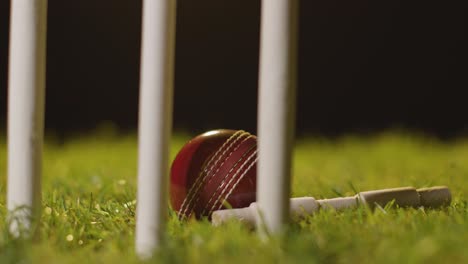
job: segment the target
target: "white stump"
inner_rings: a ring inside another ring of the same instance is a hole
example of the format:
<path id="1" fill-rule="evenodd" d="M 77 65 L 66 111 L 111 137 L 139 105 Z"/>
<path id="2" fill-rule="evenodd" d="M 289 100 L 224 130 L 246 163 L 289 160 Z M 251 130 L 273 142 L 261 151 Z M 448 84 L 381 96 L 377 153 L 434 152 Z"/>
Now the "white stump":
<path id="1" fill-rule="evenodd" d="M 298 10 L 298 0 L 263 0 L 262 5 L 259 85 L 258 142 L 259 153 L 257 199 L 260 212 L 258 219 L 259 225 L 264 227 L 264 231 L 278 233 L 289 220 L 289 205 L 292 146 L 294 137 L 296 75 L 296 46 Z"/>
<path id="2" fill-rule="evenodd" d="M 172 118 L 173 84 L 173 64 L 175 37 L 175 16 L 176 0 L 143 0 L 142 43 L 140 85 L 139 137 L 138 182 L 136 232 L 136 250 L 138 255 L 143 258 L 151 257 L 152 253 L 159 245 L 164 236 L 167 213 L 167 190 L 169 143 L 171 134 Z"/>
<path id="3" fill-rule="evenodd" d="M 47 0 L 12 0 L 11 5 L 10 35 L 9 74 L 8 113 L 8 169 L 7 206 L 10 213 L 9 218 L 11 222 L 10 230 L 15 234 L 19 234 L 20 228 L 28 231 L 32 219 L 40 207 L 41 191 L 42 152 L 44 121 L 45 84 Z"/>

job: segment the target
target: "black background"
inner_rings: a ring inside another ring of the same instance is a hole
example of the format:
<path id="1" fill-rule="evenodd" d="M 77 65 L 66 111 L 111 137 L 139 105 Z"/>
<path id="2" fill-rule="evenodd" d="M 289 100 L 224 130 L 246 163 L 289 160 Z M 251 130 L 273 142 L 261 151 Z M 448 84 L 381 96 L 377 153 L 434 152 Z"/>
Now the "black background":
<path id="1" fill-rule="evenodd" d="M 299 78 L 297 127 L 298 135 L 315 134 L 330 136 L 353 132 L 373 132 L 395 127 L 420 131 L 446 138 L 459 135 L 466 135 L 468 126 L 467 95 L 467 10 L 463 1 L 387 1 L 341 0 L 314 1 L 302 0 L 300 13 Z M 129 0 L 85 0 L 75 1 L 49 0 L 46 128 L 62 136 L 93 130 L 103 122 L 112 121 L 121 131 L 134 131 L 137 123 L 141 1 Z M 260 5 L 260 1 L 246 0 L 179 0 L 177 14 L 174 123 L 175 129 L 196 132 L 222 127 L 244 129 L 255 132 L 256 114 Z M 0 0 L 0 127 L 5 127 L 6 114 L 9 1 Z"/>

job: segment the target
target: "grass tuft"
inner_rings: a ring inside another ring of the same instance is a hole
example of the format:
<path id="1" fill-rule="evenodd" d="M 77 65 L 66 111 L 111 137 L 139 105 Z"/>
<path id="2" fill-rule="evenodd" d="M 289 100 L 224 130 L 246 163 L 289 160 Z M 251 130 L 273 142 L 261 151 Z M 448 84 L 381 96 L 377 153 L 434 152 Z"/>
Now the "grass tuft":
<path id="1" fill-rule="evenodd" d="M 260 239 L 254 232 L 234 221 L 218 228 L 213 228 L 207 220 L 180 222 L 172 211 L 169 216 L 166 242 L 149 263 L 264 263 L 347 263 L 352 262 L 403 263 L 468 263 L 468 200 L 468 139 L 446 143 L 425 137 L 400 133 L 387 133 L 371 137 L 345 137 L 334 141 L 314 138 L 298 140 L 295 148 L 292 196 L 312 196 L 318 199 L 355 194 L 360 191 L 403 186 L 426 187 L 436 185 L 447 185 L 452 189 L 453 201 L 449 207 L 441 209 L 380 207 L 373 211 L 363 207 L 342 212 L 322 211 L 292 224 L 282 237 L 274 236 L 266 241 Z M 61 144 L 51 140 L 45 145 L 43 192 L 41 218 L 35 239 L 31 241 L 16 239 L 7 232 L 6 211 L 6 146 L 4 140 L 0 142 L 0 263 L 34 262 L 41 263 L 140 263 L 133 252 L 136 200 L 136 140 L 135 136 L 102 135 L 79 137 Z M 172 143 L 171 159 L 189 137 L 175 136 Z"/>

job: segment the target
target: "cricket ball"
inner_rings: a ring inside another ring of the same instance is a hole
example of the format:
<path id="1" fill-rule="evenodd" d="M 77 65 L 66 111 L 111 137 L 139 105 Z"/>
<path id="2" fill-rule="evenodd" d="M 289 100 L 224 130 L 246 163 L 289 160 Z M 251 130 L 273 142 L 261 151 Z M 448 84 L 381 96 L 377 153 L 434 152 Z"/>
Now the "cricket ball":
<path id="1" fill-rule="evenodd" d="M 213 211 L 228 208 L 239 208 L 249 206 L 256 198 L 256 174 L 257 152 L 257 140 L 255 136 L 241 130 L 213 130 L 197 136 L 184 145 L 173 161 L 171 169 L 170 186 L 170 198 L 172 207 L 180 219 L 190 218 L 194 216 L 198 219 L 210 216 Z"/>

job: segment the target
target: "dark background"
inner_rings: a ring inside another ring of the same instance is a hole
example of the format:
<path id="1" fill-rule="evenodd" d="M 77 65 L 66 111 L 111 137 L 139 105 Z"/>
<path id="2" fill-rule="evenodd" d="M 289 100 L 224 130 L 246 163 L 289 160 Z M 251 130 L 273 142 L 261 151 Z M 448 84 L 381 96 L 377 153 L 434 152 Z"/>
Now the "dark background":
<path id="1" fill-rule="evenodd" d="M 393 128 L 414 130 L 445 138 L 468 134 L 467 91 L 467 9 L 463 1 L 387 1 L 341 0 L 314 1 L 302 0 L 300 16 L 299 75 L 297 129 L 298 135 L 311 134 L 333 136 L 345 133 L 367 133 Z M 122 131 L 135 131 L 137 122 L 141 0 L 85 0 L 75 1 L 49 0 L 46 129 L 63 137 L 79 132 L 92 131 L 103 122 L 110 121 Z M 260 0 L 178 0 L 175 84 L 174 127 L 178 130 L 198 132 L 220 127 L 246 129 L 255 133 L 256 115 L 260 7 Z M 9 0 L 0 0 L 0 127 L 5 127 L 9 6 Z"/>

